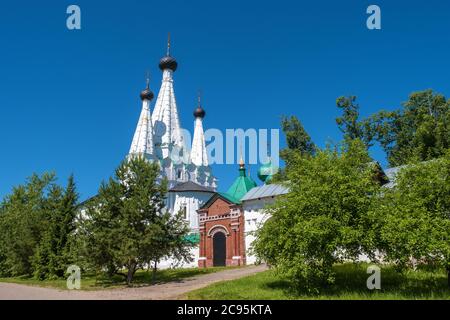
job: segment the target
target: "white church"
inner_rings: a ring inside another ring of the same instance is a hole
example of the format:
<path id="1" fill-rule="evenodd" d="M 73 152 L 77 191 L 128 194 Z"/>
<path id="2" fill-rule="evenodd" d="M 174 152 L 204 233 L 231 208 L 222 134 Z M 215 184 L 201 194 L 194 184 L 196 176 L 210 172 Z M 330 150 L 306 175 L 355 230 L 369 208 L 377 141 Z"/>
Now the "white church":
<path id="1" fill-rule="evenodd" d="M 188 266 L 211 266 L 240 265 L 256 262 L 250 251 L 250 245 L 253 240 L 252 233 L 265 218 L 263 210 L 266 203 L 271 203 L 276 196 L 288 192 L 280 186 L 266 185 L 259 187 L 245 172 L 245 166 L 242 159 L 237 180 L 226 193 L 217 192 L 217 180 L 214 176 L 208 161 L 203 125 L 203 120 L 206 114 L 199 101 L 194 113 L 194 132 L 190 152 L 188 147 L 190 141 L 185 141 L 180 121 L 174 89 L 174 75 L 178 65 L 176 59 L 170 55 L 170 42 L 168 42 L 167 54 L 160 60 L 159 67 L 162 72 L 162 82 L 153 111 L 151 105 L 154 95 L 150 89 L 148 78 L 146 89 L 141 92 L 142 108 L 129 152 L 129 156 L 141 155 L 152 161 L 159 162 L 161 169 L 161 177 L 166 177 L 169 184 L 169 193 L 166 201 L 169 212 L 173 214 L 181 211 L 190 227 L 192 239 L 200 246 L 193 251 L 194 262 Z M 199 210 L 204 210 L 212 199 L 223 199 L 225 205 L 219 215 L 199 214 Z M 266 165 L 260 169 L 259 176 L 263 181 L 271 177 L 270 166 Z M 177 261 L 168 260 L 161 263 L 161 267 L 168 267 L 178 265 Z M 211 227 L 217 236 L 205 236 Z M 238 232 L 239 236 L 231 236 L 233 230 Z M 207 227 L 212 220 L 214 225 Z"/>
<path id="2" fill-rule="evenodd" d="M 129 156 L 139 155 L 159 163 L 161 168 L 161 177 L 166 177 L 169 183 L 169 190 L 166 202 L 167 209 L 173 214 L 182 212 L 191 230 L 190 240 L 199 245 L 191 252 L 195 258 L 193 263 L 184 266 L 188 267 L 239 266 L 257 262 L 256 257 L 252 254 L 251 245 L 254 240 L 254 233 L 269 217 L 265 209 L 267 205 L 273 203 L 278 196 L 288 193 L 288 189 L 281 185 L 269 183 L 276 169 L 270 162 L 261 166 L 258 171 L 258 177 L 264 183 L 259 187 L 247 173 L 243 159 L 241 158 L 235 181 L 226 192 L 217 192 L 218 184 L 209 164 L 203 126 L 203 120 L 206 114 L 199 101 L 194 113 L 194 132 L 190 152 L 181 127 L 174 89 L 173 77 L 178 65 L 176 60 L 170 54 L 170 41 L 169 41 L 166 55 L 160 60 L 159 67 L 162 72 L 162 83 L 152 112 L 151 103 L 154 97 L 147 79 L 147 88 L 141 92 L 142 109 L 129 152 Z M 386 175 L 378 164 L 382 184 L 390 188 L 396 176 L 387 170 Z M 181 266 L 179 262 L 168 259 L 160 264 L 161 267 Z M 366 260 L 367 256 L 360 259 Z"/>

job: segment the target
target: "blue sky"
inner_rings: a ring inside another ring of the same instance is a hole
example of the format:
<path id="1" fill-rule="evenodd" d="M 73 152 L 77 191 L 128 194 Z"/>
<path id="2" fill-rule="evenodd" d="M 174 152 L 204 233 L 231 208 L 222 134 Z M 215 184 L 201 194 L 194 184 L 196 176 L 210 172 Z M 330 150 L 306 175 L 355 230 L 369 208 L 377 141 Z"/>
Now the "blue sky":
<path id="1" fill-rule="evenodd" d="M 128 151 L 141 107 L 139 93 L 144 87 L 146 69 L 152 73 L 152 90 L 158 92 L 161 79 L 158 62 L 165 52 L 167 32 L 172 34 L 172 52 L 180 64 L 175 74 L 175 91 L 183 127 L 193 129 L 192 111 L 195 107 L 197 90 L 201 88 L 206 111 L 205 128 L 278 128 L 281 114 L 297 115 L 318 146 L 323 146 L 327 140 L 339 141 L 342 137 L 333 120 L 339 115 L 334 99 L 342 95 L 357 95 L 363 117 L 381 109 L 397 109 L 411 92 L 431 88 L 450 97 L 450 2 L 441 0 L 415 1 L 237 1 L 233 0 L 221 1 L 42 1 L 1 1 L 0 9 L 0 197 L 6 195 L 14 185 L 20 184 L 33 172 L 55 171 L 63 183 L 70 173 L 74 173 L 82 199 L 95 194 L 101 181 L 109 177 Z M 71 4 L 80 5 L 82 12 L 82 31 L 69 31 L 66 27 L 66 7 Z M 366 8 L 371 4 L 380 5 L 382 12 L 382 30 L 371 31 L 366 28 Z M 238 173 L 235 165 L 214 166 L 215 173 L 220 180 L 220 190 L 226 190 Z M 372 151 L 373 157 L 385 165 L 385 155 L 375 147 Z"/>

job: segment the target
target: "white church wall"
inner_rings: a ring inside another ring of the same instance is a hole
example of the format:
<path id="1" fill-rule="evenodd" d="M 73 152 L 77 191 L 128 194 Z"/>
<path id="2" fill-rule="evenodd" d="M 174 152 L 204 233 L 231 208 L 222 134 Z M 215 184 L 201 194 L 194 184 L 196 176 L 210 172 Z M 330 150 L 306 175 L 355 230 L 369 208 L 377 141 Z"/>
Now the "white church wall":
<path id="1" fill-rule="evenodd" d="M 262 199 L 257 199 L 245 201 L 243 202 L 244 218 L 244 224 L 245 222 L 244 231 L 245 236 L 246 258 L 247 265 L 257 263 L 257 258 L 252 252 L 251 248 L 252 244 L 255 239 L 254 232 L 259 229 L 270 216 L 264 209 L 268 205 L 274 202 L 275 198 L 264 198 Z"/>
<path id="2" fill-rule="evenodd" d="M 167 205 L 170 213 L 174 214 L 180 211 L 184 207 L 186 207 L 186 219 L 189 223 L 190 228 L 192 232 L 198 232 L 199 227 L 197 210 L 212 197 L 212 193 L 202 192 L 190 192 L 169 192 L 168 201 Z"/>
<path id="3" fill-rule="evenodd" d="M 181 262 L 178 260 L 171 258 L 163 260 L 159 263 L 158 268 L 162 269 L 177 268 L 193 268 L 198 267 L 199 252 L 199 248 L 198 246 L 196 247 L 191 249 L 191 254 L 194 258 L 192 262 L 188 263 L 184 262 Z"/>
<path id="4" fill-rule="evenodd" d="M 198 233 L 199 226 L 197 210 L 210 199 L 213 194 L 205 192 L 197 192 L 169 192 L 167 202 L 167 206 L 171 214 L 175 214 L 181 210 L 183 206 L 186 206 L 186 220 L 189 224 L 192 233 Z M 199 247 L 197 246 L 191 250 L 191 254 L 195 259 L 190 263 L 185 263 L 171 258 L 161 261 L 159 267 L 163 269 L 176 267 L 187 268 L 198 267 Z"/>
<path id="5" fill-rule="evenodd" d="M 244 231 L 245 237 L 246 257 L 247 265 L 257 263 L 257 257 L 251 252 L 251 248 L 252 244 L 255 239 L 254 232 L 260 228 L 266 222 L 270 215 L 264 208 L 268 205 L 272 204 L 275 200 L 275 198 L 265 198 L 261 199 L 257 199 L 245 201 L 243 202 L 243 206 L 245 221 L 245 227 Z M 361 262 L 372 262 L 368 256 L 364 254 L 360 254 L 356 261 Z M 379 261 L 383 261 L 384 255 L 377 250 L 375 252 L 375 256 Z"/>

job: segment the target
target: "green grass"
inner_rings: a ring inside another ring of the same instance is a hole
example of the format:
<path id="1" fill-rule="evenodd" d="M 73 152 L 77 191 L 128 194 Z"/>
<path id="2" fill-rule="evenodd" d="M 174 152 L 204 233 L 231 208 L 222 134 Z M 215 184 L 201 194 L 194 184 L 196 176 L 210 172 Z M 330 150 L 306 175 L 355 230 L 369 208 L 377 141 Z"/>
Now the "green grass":
<path id="1" fill-rule="evenodd" d="M 157 271 L 156 279 L 156 283 L 164 283 L 178 281 L 199 275 L 208 274 L 226 269 L 223 267 L 215 267 L 213 268 L 202 268 L 166 269 Z M 124 277 L 117 275 L 110 279 L 102 275 L 97 277 L 92 274 L 82 275 L 81 278 L 81 290 L 97 290 L 119 288 L 123 288 L 127 286 Z M 22 276 L 23 277 L 0 278 L 0 282 L 5 282 L 36 286 L 62 289 L 66 290 L 67 288 L 66 279 L 44 280 L 38 280 L 30 277 Z M 135 275 L 132 286 L 136 287 L 152 285 L 152 273 L 144 270 L 138 270 Z"/>
<path id="2" fill-rule="evenodd" d="M 276 276 L 271 270 L 236 280 L 220 282 L 198 290 L 193 291 L 187 294 L 186 298 L 190 299 L 215 300 L 247 300 L 251 299 L 262 300 L 319 299 L 342 299 L 351 300 L 374 299 L 450 299 L 450 290 L 447 286 L 447 276 L 444 270 L 427 270 L 409 271 L 403 274 L 399 274 L 391 267 L 381 267 L 381 290 L 368 290 L 366 286 L 367 279 L 370 275 L 366 273 L 367 264 L 345 264 L 335 266 L 336 278 L 335 284 L 322 290 L 320 295 L 310 295 L 304 292 L 294 293 L 289 288 L 289 282 Z"/>

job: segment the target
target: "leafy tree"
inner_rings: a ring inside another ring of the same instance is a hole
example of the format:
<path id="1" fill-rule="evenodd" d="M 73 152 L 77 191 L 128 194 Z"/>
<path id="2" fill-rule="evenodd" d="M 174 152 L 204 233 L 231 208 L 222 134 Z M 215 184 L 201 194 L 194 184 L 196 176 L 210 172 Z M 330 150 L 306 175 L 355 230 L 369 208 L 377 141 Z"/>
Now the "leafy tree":
<path id="1" fill-rule="evenodd" d="M 439 157 L 445 154 L 450 147 L 450 100 L 448 100 L 442 95 L 434 93 L 431 89 L 410 94 L 408 101 L 403 104 L 403 109 L 397 110 L 391 112 L 381 111 L 370 117 L 367 121 L 370 125 L 373 131 L 374 139 L 378 141 L 384 149 L 387 154 L 389 162 L 391 166 L 397 166 L 405 164 L 414 159 L 421 161 L 425 161 Z"/>
<path id="2" fill-rule="evenodd" d="M 378 224 L 380 248 L 386 253 L 386 260 L 394 263 L 401 269 L 420 264 L 432 264 L 446 268 L 449 275 L 449 287 L 450 285 L 450 150 L 444 157 L 421 163 L 412 163 L 402 168 L 397 175 L 395 187 L 385 191 L 379 201 L 375 202 L 371 215 L 374 222 Z"/>
<path id="3" fill-rule="evenodd" d="M 132 157 L 121 164 L 115 173 L 115 177 L 101 185 L 98 195 L 86 208 L 82 225 L 80 230 L 86 238 L 86 250 L 85 255 L 98 270 L 108 270 L 109 274 L 120 274 L 124 276 L 128 284 L 132 282 L 134 274 L 138 269 L 143 268 L 151 261 L 155 262 L 176 252 L 175 248 L 181 250 L 185 259 L 193 259 L 188 255 L 189 244 L 177 247 L 181 240 L 187 236 L 188 231 L 180 215 L 171 216 L 164 208 L 164 202 L 167 191 L 167 184 L 165 180 L 159 181 L 160 168 L 157 163 L 151 163 L 141 157 Z M 121 272 L 126 269 L 126 273 Z"/>
<path id="4" fill-rule="evenodd" d="M 35 174 L 30 177 L 26 184 L 14 188 L 12 194 L 6 197 L 1 205 L 0 228 L 0 256 L 2 256 L 1 269 L 3 276 L 33 275 L 33 266 L 32 259 L 49 224 L 48 213 L 48 209 L 52 198 L 48 196 L 54 186 L 55 175 L 46 173 L 41 176 Z"/>
<path id="5" fill-rule="evenodd" d="M 291 280 L 295 287 L 318 291 L 319 287 L 333 282 L 332 265 L 345 259 L 356 259 L 360 253 L 372 254 L 374 245 L 373 241 L 374 237 L 370 223 L 366 216 L 373 200 L 373 196 L 380 188 L 374 177 L 373 167 L 367 164 L 371 161 L 363 143 L 358 140 L 351 140 L 338 151 L 330 149 L 318 150 L 314 157 L 305 157 L 299 154 L 294 156 L 290 165 L 286 168 L 287 184 L 291 192 L 279 198 L 268 210 L 272 217 L 257 232 L 254 247 L 255 252 L 259 257 L 275 267 L 278 272 Z"/>
<path id="6" fill-rule="evenodd" d="M 364 120 L 360 120 L 359 106 L 356 102 L 357 96 L 342 97 L 337 98 L 336 103 L 337 107 L 342 110 L 343 116 L 336 118 L 336 123 L 341 132 L 344 134 L 344 139 L 347 140 L 359 139 L 364 142 L 367 147 L 370 147 L 373 139 L 374 132 L 370 121 Z"/>
<path id="7" fill-rule="evenodd" d="M 41 238 L 36 245 L 35 253 L 31 258 L 34 276 L 37 278 L 42 280 L 51 276 L 54 266 L 56 258 L 53 253 L 56 251 L 56 239 L 52 238 L 53 233 L 52 230 L 56 227 L 52 217 L 57 215 L 58 208 L 62 195 L 62 188 L 56 185 L 52 185 L 48 193 L 48 201 L 47 201 L 44 209 L 47 228 L 43 230 Z"/>
<path id="8" fill-rule="evenodd" d="M 287 147 L 280 151 L 280 156 L 285 162 L 288 167 L 290 162 L 290 161 L 294 156 L 294 154 L 301 154 L 305 156 L 311 156 L 315 154 L 317 148 L 313 142 L 311 138 L 304 128 L 302 124 L 298 118 L 294 116 L 289 117 L 283 116 L 281 122 L 281 127 L 286 138 Z M 272 182 L 278 182 L 286 180 L 285 170 L 281 168 L 275 175 L 272 180 Z"/>
<path id="9" fill-rule="evenodd" d="M 152 266 L 152 281 L 155 282 L 156 278 L 157 267 L 162 258 L 170 257 L 179 262 L 192 262 L 193 258 L 191 254 L 191 249 L 196 245 L 188 241 L 187 235 L 188 235 L 190 231 L 189 225 L 185 222 L 183 213 L 179 212 L 178 214 L 172 215 L 167 212 L 160 216 L 159 226 L 155 231 L 155 235 L 153 238 L 154 244 L 148 254 L 150 260 L 148 264 Z"/>
<path id="10" fill-rule="evenodd" d="M 0 204 L 0 277 L 3 276 L 7 276 L 8 274 L 8 269 L 6 251 L 7 247 L 5 241 L 5 240 L 2 235 L 3 230 L 5 230 L 4 221 L 4 217 L 6 213 L 6 211 L 3 203 L 1 206 Z"/>
<path id="11" fill-rule="evenodd" d="M 42 279 L 63 277 L 67 268 L 73 261 L 70 260 L 71 239 L 74 235 L 75 227 L 75 221 L 78 209 L 78 197 L 73 176 L 69 176 L 68 183 L 65 191 L 59 186 L 53 186 L 49 195 L 50 200 L 46 208 L 49 215 L 49 225 L 38 248 L 34 257 L 34 261 L 35 277 Z"/>
<path id="12" fill-rule="evenodd" d="M 282 117 L 281 126 L 283 131 L 286 137 L 287 148 L 281 151 L 281 158 L 286 159 L 289 153 L 293 151 L 298 152 L 305 154 L 314 155 L 316 148 L 310 137 L 297 117 L 291 116 L 290 118 L 286 117 Z"/>

